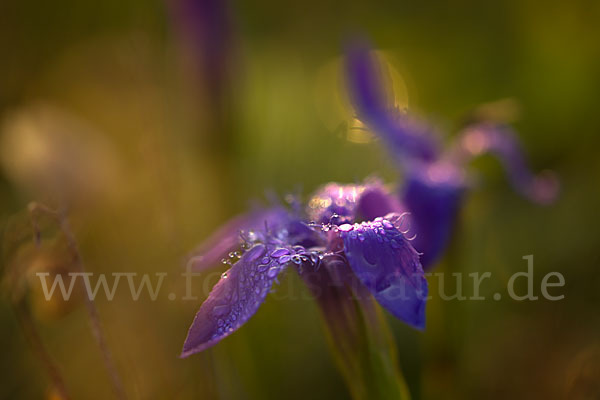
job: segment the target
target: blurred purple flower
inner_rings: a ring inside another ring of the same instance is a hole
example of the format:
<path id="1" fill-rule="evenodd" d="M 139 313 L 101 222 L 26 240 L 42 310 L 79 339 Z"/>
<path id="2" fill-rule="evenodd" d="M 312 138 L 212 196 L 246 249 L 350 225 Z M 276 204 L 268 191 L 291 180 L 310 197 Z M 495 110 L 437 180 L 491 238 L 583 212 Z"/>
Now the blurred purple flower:
<path id="1" fill-rule="evenodd" d="M 462 205 L 467 186 L 465 168 L 470 160 L 482 154 L 489 153 L 498 157 L 507 171 L 512 184 L 518 192 L 534 202 L 545 204 L 554 201 L 558 190 L 558 182 L 552 174 L 534 175 L 528 167 L 517 140 L 508 127 L 488 122 L 469 125 L 459 136 L 457 141 L 445 151 L 441 151 L 439 140 L 431 127 L 396 107 L 390 99 L 389 90 L 383 83 L 381 65 L 365 41 L 355 41 L 347 47 L 345 67 L 350 96 L 358 119 L 382 139 L 405 172 L 406 180 L 400 192 L 400 210 L 409 213 L 410 231 L 415 234 L 414 247 L 422 254 L 421 261 L 424 268 L 431 267 L 443 253 L 448 244 L 456 217 Z"/>
<path id="2" fill-rule="evenodd" d="M 224 87 L 227 83 L 230 72 L 230 63 L 232 48 L 232 24 L 228 1 L 220 0 L 166 0 L 167 6 L 173 27 L 177 31 L 180 41 L 186 48 L 186 55 L 190 56 L 196 68 L 199 68 L 198 75 L 208 87 L 209 94 L 218 105 L 224 92 Z"/>
<path id="3" fill-rule="evenodd" d="M 335 287 L 352 287 L 355 296 L 372 295 L 380 304 L 395 316 L 408 324 L 420 329 L 424 327 L 425 299 L 427 295 L 427 285 L 418 255 L 402 229 L 403 215 L 391 212 L 396 208 L 393 197 L 389 196 L 380 184 L 376 182 L 363 185 L 349 185 L 327 184 L 310 199 L 307 209 L 302 212 L 288 212 L 281 208 L 235 219 L 207 243 L 232 243 L 237 241 L 244 250 L 243 254 L 232 254 L 234 258 L 240 257 L 223 275 L 199 310 L 190 328 L 183 347 L 182 358 L 201 351 L 213 345 L 239 328 L 257 311 L 279 274 L 288 267 L 294 267 L 302 276 L 325 310 L 336 313 L 335 308 L 325 306 L 335 300 L 328 297 L 335 292 Z M 231 246 L 206 248 L 207 252 L 227 254 Z M 196 263 L 196 267 L 205 268 L 208 263 Z M 365 215 L 378 217 L 364 221 Z M 208 258 L 214 259 L 215 253 Z"/>

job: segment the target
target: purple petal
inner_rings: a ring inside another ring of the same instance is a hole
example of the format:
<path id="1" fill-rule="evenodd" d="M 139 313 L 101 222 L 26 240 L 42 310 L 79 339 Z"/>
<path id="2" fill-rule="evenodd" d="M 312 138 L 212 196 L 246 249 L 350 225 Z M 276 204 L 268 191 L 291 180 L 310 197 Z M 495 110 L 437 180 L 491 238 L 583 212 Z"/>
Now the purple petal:
<path id="1" fill-rule="evenodd" d="M 228 74 L 231 70 L 232 42 L 232 26 L 228 1 L 222 0 L 167 0 L 167 5 L 170 12 L 171 22 L 185 48 L 187 58 L 193 60 L 211 96 L 218 105 L 228 80 Z"/>
<path id="2" fill-rule="evenodd" d="M 342 185 L 335 183 L 329 183 L 318 190 L 314 196 L 309 200 L 307 212 L 310 220 L 320 223 L 327 223 L 332 222 L 340 224 L 347 222 L 354 222 L 356 206 L 360 195 L 364 188 L 362 185 Z"/>
<path id="3" fill-rule="evenodd" d="M 201 306 L 189 330 L 183 348 L 181 357 L 186 357 L 212 346 L 242 326 L 257 310 L 264 300 L 278 274 L 285 268 L 285 263 L 281 263 L 276 257 L 268 257 L 274 249 L 260 244 L 247 251 L 236 264 L 223 274 L 219 282 L 215 285 L 206 301 Z"/>
<path id="4" fill-rule="evenodd" d="M 364 222 L 360 224 L 354 224 L 351 230 L 339 232 L 344 244 L 344 250 L 349 263 L 356 276 L 370 291 L 378 302 L 395 316 L 410 325 L 423 330 L 425 322 L 425 306 L 428 288 L 420 262 L 418 254 L 401 232 L 390 220 L 394 215 L 383 218 L 378 218 L 371 222 Z"/>
<path id="5" fill-rule="evenodd" d="M 241 231 L 263 231 L 265 226 L 279 226 L 282 220 L 287 219 L 287 212 L 279 208 L 263 210 L 237 216 L 230 220 L 213 234 L 193 251 L 189 259 L 192 264 L 193 269 L 200 270 L 213 266 L 230 253 L 238 248 L 242 242 L 240 235 Z"/>
<path id="6" fill-rule="evenodd" d="M 361 185 L 342 185 L 335 183 L 331 183 L 326 185 L 316 192 L 316 194 L 309 200 L 307 212 L 310 220 L 326 224 L 330 222 L 340 225 L 346 223 L 354 223 L 357 219 L 364 220 L 370 220 L 399 210 L 399 205 L 395 197 L 390 195 L 379 181 L 374 180 Z"/>
<path id="7" fill-rule="evenodd" d="M 532 201 L 542 204 L 549 204 L 557 197 L 559 185 L 557 178 L 551 173 L 536 175 L 532 173 L 528 166 L 516 136 L 508 127 L 494 124 L 480 124 L 468 128 L 463 134 L 459 142 L 460 149 L 466 156 L 466 161 L 483 154 L 490 153 L 499 158 L 507 172 L 512 185 L 523 195 Z"/>
<path id="8" fill-rule="evenodd" d="M 357 117 L 385 141 L 392 150 L 396 156 L 402 155 L 411 158 L 426 160 L 434 160 L 439 153 L 437 140 L 429 127 L 411 118 L 396 108 L 387 91 L 382 78 L 382 67 L 368 45 L 363 42 L 354 42 L 347 48 L 346 57 L 346 72 L 351 101 L 357 113 Z"/>
<path id="9" fill-rule="evenodd" d="M 362 220 L 372 220 L 378 217 L 382 217 L 391 212 L 400 212 L 400 205 L 395 197 L 389 194 L 381 184 L 374 184 L 372 185 L 366 186 L 359 199 L 357 209 L 357 216 Z"/>
<path id="10" fill-rule="evenodd" d="M 408 226 L 410 234 L 415 236 L 412 244 L 416 250 L 422 254 L 420 260 L 424 269 L 428 269 L 435 263 L 447 248 L 456 219 L 459 212 L 465 189 L 462 171 L 449 164 L 436 163 L 414 167 L 409 171 L 401 197 L 404 208 L 408 213 Z"/>

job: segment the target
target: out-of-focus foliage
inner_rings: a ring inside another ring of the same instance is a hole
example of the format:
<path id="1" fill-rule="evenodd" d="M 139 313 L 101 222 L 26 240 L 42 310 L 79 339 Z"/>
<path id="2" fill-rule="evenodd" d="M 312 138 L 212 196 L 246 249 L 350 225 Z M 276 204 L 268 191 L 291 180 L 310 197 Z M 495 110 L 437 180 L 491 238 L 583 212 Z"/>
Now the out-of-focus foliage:
<path id="1" fill-rule="evenodd" d="M 406 380 L 414 399 L 516 398 L 583 399 L 598 395 L 600 330 L 600 272 L 597 228 L 600 224 L 600 158 L 600 114 L 596 111 L 600 80 L 600 3 L 586 0 L 541 2 L 530 0 L 434 2 L 230 1 L 231 31 L 229 68 L 220 105 L 212 103 L 210 78 L 189 65 L 194 62 L 164 3 L 159 1 L 111 0 L 95 3 L 67 0 L 55 2 L 6 0 L 0 6 L 0 213 L 3 229 L 34 199 L 69 205 L 70 217 L 87 269 L 96 273 L 129 272 L 146 273 L 169 272 L 157 302 L 143 296 L 136 302 L 123 289 L 112 302 L 100 297 L 97 302 L 110 347 L 130 398 L 263 398 L 316 399 L 348 398 L 347 391 L 328 354 L 316 306 L 296 275 L 287 274 L 256 316 L 244 328 L 212 349 L 183 361 L 177 357 L 190 320 L 202 301 L 169 300 L 167 294 L 186 292 L 181 273 L 185 254 L 220 224 L 267 190 L 307 193 L 326 181 L 356 182 L 375 172 L 387 180 L 398 178 L 380 142 L 354 135 L 334 70 L 347 34 L 358 31 L 369 35 L 393 67 L 392 80 L 407 98 L 396 100 L 417 113 L 431 115 L 440 128 L 450 131 L 477 106 L 502 99 L 520 112 L 515 124 L 534 169 L 552 168 L 561 176 L 562 194 L 554 206 L 534 207 L 511 192 L 499 166 L 491 157 L 478 161 L 486 178 L 469 199 L 450 253 L 435 270 L 444 273 L 491 271 L 494 278 L 482 294 L 488 297 L 501 290 L 512 273 L 525 270 L 524 255 L 535 254 L 536 288 L 546 272 L 559 271 L 565 276 L 564 300 L 556 302 L 477 301 L 428 303 L 427 329 L 420 334 L 390 318 Z M 109 380 L 90 332 L 83 306 L 71 304 L 58 310 L 38 307 L 39 293 L 28 294 L 42 339 L 60 367 L 73 397 L 102 399 L 110 396 Z M 0 398 L 50 398 L 54 390 L 16 322 L 12 296 L 3 285 L 0 315 L 2 344 Z M 69 263 L 59 260 L 61 244 L 45 241 L 36 253 L 34 244 L 4 236 L 3 275 L 19 261 L 31 268 L 67 268 Z M 197 279 L 197 296 L 212 286 L 221 270 L 204 283 Z"/>

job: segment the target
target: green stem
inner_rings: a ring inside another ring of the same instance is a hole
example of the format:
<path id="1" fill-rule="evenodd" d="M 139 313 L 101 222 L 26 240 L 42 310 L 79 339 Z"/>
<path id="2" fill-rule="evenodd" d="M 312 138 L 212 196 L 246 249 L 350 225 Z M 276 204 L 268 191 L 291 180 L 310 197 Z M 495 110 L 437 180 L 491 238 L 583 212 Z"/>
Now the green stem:
<path id="1" fill-rule="evenodd" d="M 379 399 L 410 400 L 410 394 L 399 367 L 394 340 L 384 315 L 370 294 L 364 292 L 357 295 L 348 285 L 321 285 L 317 298 L 325 324 L 329 347 L 337 365 L 345 380 L 353 400 Z"/>

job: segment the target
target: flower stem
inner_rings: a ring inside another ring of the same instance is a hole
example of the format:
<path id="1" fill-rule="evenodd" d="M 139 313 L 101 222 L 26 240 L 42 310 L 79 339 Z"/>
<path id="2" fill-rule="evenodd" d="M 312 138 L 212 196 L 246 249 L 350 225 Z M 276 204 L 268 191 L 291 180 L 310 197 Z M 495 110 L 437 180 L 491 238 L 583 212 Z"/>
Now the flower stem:
<path id="1" fill-rule="evenodd" d="M 70 399 L 64 380 L 58 366 L 46 348 L 42 340 L 28 308 L 23 302 L 14 305 L 15 313 L 26 338 L 29 343 L 32 350 L 37 357 L 41 362 L 46 370 L 51 380 L 54 387 L 61 399 L 66 400 Z"/>
<path id="2" fill-rule="evenodd" d="M 384 315 L 370 295 L 359 288 L 351 289 L 349 285 L 338 285 L 328 277 L 321 279 L 328 274 L 322 267 L 318 272 L 320 276 L 319 293 L 315 293 L 325 325 L 329 347 L 336 363 L 345 380 L 353 400 L 381 399 L 410 400 L 410 394 L 399 367 L 394 340 Z"/>

